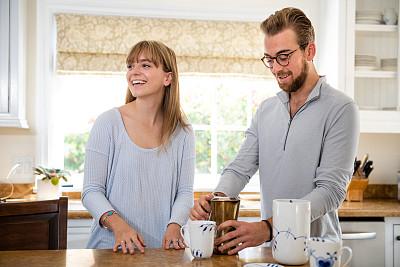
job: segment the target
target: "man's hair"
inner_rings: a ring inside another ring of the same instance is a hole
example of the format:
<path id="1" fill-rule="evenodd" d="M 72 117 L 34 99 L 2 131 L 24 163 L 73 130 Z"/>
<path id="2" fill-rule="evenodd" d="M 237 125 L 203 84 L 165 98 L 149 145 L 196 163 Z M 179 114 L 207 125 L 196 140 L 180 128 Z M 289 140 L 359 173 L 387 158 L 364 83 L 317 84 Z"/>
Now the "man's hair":
<path id="1" fill-rule="evenodd" d="M 273 36 L 287 29 L 293 29 L 297 36 L 297 41 L 299 45 L 305 45 L 315 41 L 315 36 L 314 29 L 311 22 L 304 13 L 304 12 L 299 9 L 290 7 L 277 11 L 271 15 L 264 21 L 261 23 L 260 28 L 266 36 Z"/>

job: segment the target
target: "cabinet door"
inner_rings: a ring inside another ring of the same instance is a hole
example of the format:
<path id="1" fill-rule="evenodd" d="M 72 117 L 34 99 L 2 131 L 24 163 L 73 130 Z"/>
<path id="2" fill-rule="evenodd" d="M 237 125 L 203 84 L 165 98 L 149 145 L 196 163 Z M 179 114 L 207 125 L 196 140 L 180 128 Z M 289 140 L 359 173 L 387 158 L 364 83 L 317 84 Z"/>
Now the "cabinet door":
<path id="1" fill-rule="evenodd" d="M 394 228 L 394 234 L 393 243 L 394 241 L 393 248 L 393 255 L 394 257 L 393 262 L 394 262 L 393 266 L 400 266 L 400 224 L 396 224 L 398 225 L 394 225 L 393 230 Z"/>
<path id="2" fill-rule="evenodd" d="M 0 90 L 0 127 L 8 127 L 29 128 L 25 117 L 25 101 L 26 79 L 26 47 L 25 42 L 27 30 L 26 29 L 26 1 L 20 0 L 0 0 Z"/>
<path id="3" fill-rule="evenodd" d="M 397 67 L 399 60 L 399 29 L 398 25 L 388 25 L 384 24 L 384 14 L 389 8 L 397 13 L 399 12 L 399 0 L 386 0 L 382 1 L 368 0 L 348 0 L 347 10 L 346 61 L 346 93 L 353 97 L 360 109 L 361 128 L 361 132 L 394 133 L 400 133 L 400 107 L 399 72 Z"/>
<path id="4" fill-rule="evenodd" d="M 0 47 L 0 113 L 8 113 L 8 101 L 9 97 L 8 90 L 9 79 L 8 75 L 9 71 L 9 53 L 8 55 L 9 47 L 9 42 L 8 38 L 9 34 L 9 1 L 0 1 L 0 34 L 1 38 Z"/>
<path id="5" fill-rule="evenodd" d="M 89 239 L 91 226 L 93 221 L 92 219 L 69 219 L 68 221 L 67 236 L 68 234 L 67 243 L 67 249 L 85 249 L 88 241 Z"/>

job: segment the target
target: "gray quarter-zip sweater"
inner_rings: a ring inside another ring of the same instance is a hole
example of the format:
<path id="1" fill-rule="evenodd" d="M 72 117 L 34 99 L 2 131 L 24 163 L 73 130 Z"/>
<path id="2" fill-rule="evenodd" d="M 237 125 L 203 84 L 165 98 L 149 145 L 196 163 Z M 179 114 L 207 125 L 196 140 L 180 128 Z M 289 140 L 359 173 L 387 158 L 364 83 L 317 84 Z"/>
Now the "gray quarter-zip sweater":
<path id="1" fill-rule="evenodd" d="M 339 223 L 337 209 L 345 199 L 347 186 L 352 175 L 354 159 L 357 151 L 359 134 L 359 118 L 358 107 L 351 98 L 327 84 L 324 77 L 320 77 L 319 81 L 308 97 L 304 105 L 290 118 L 289 94 L 281 90 L 276 96 L 264 100 L 259 107 L 246 134 L 245 140 L 234 160 L 224 171 L 214 192 L 221 192 L 229 196 L 237 196 L 259 168 L 261 204 L 261 217 L 265 219 L 272 216 L 272 200 L 277 199 L 305 199 L 311 201 L 311 236 L 318 236 L 341 237 L 341 231 Z"/>

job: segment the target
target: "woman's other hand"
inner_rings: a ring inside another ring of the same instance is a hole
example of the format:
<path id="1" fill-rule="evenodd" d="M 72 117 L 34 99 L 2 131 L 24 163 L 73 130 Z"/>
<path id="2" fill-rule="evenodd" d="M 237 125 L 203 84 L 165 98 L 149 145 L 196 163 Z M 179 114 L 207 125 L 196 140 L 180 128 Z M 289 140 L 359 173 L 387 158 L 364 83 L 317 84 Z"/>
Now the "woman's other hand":
<path id="1" fill-rule="evenodd" d="M 175 223 L 172 223 L 168 225 L 168 226 L 162 241 L 162 248 L 169 249 L 171 245 L 172 244 L 175 249 L 182 249 L 188 247 L 186 243 L 184 242 L 183 238 L 180 233 L 181 226 Z"/>

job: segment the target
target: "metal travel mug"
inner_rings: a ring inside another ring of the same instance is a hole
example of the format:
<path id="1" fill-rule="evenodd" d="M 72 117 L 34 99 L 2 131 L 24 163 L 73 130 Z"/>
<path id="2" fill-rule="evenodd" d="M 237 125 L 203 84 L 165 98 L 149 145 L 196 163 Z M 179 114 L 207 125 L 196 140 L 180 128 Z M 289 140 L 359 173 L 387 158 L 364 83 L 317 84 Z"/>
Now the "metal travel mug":
<path id="1" fill-rule="evenodd" d="M 224 222 L 228 220 L 237 220 L 239 211 L 240 200 L 236 197 L 215 197 L 210 200 L 211 204 L 211 209 L 210 220 L 215 221 L 217 226 Z M 228 227 L 220 231 L 215 231 L 215 239 L 216 239 L 231 231 L 235 229 L 232 227 Z M 221 251 L 218 250 L 218 246 L 214 246 L 213 254 L 228 254 L 229 249 Z"/>

